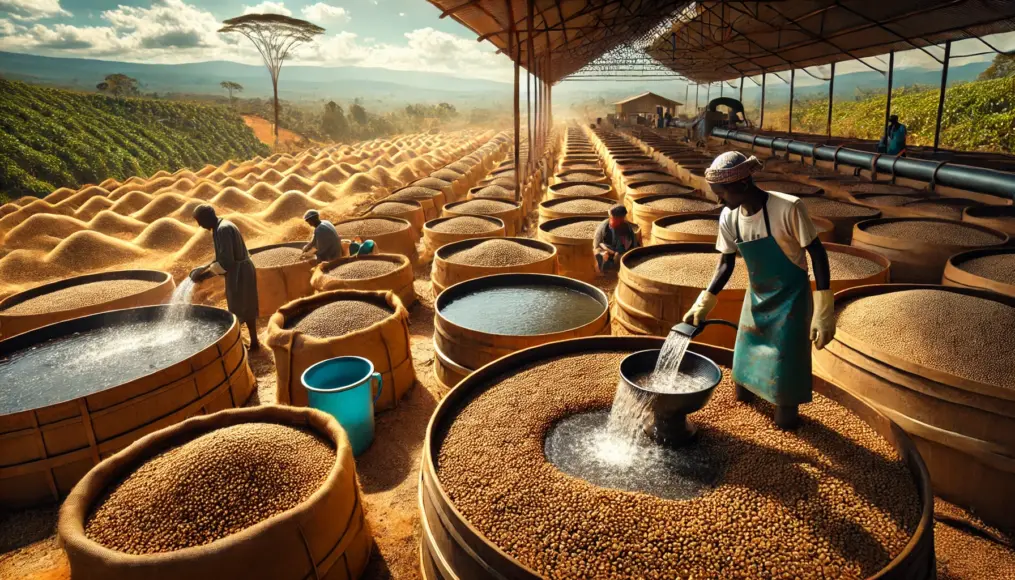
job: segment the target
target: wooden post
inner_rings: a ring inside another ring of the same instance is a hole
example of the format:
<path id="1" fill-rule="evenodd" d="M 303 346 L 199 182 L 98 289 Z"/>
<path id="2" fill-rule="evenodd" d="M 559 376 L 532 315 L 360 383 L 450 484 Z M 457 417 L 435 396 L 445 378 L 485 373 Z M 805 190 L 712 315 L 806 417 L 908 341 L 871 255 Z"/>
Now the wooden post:
<path id="1" fill-rule="evenodd" d="M 828 101 L 828 109 L 826 127 L 826 132 L 827 138 L 831 138 L 832 115 L 833 109 L 834 77 L 835 79 L 835 61 L 831 65 L 831 70 Z"/>
<path id="2" fill-rule="evenodd" d="M 687 114 L 687 109 L 689 98 L 689 82 L 685 83 L 685 99 L 683 105 L 684 109 L 684 113 Z"/>
<path id="3" fill-rule="evenodd" d="M 886 130 L 891 112 L 891 108 L 893 85 L 894 61 L 894 49 L 889 54 L 889 63 L 887 85 L 887 96 L 885 112 L 884 126 L 883 130 Z"/>
<path id="4" fill-rule="evenodd" d="M 528 0 L 527 5 L 527 42 L 526 47 L 527 67 L 527 87 L 526 100 L 527 108 L 528 138 L 528 150 L 526 169 L 526 176 L 530 175 L 533 170 L 533 166 L 532 162 L 535 154 L 535 140 L 534 127 L 532 121 L 532 108 L 534 104 L 534 98 L 532 92 L 532 81 L 533 71 L 535 64 L 533 56 L 534 52 L 533 40 L 534 18 L 534 0 Z"/>
<path id="5" fill-rule="evenodd" d="M 762 74 L 761 97 L 759 127 L 760 130 L 764 130 L 765 95 L 766 91 L 766 82 L 767 74 L 763 72 Z"/>
<path id="6" fill-rule="evenodd" d="M 937 152 L 939 148 L 942 118 L 945 100 L 950 57 L 951 41 L 947 41 L 945 45 L 945 51 L 941 79 L 938 107 L 937 112 L 933 151 Z"/>
<path id="7" fill-rule="evenodd" d="M 795 69 L 791 69 L 790 91 L 789 100 L 789 109 L 788 128 L 788 132 L 791 136 L 793 132 L 792 120 L 793 108 L 794 91 L 795 77 Z"/>
<path id="8" fill-rule="evenodd" d="M 742 105 L 743 101 L 743 93 L 744 81 L 745 77 L 743 75 L 740 77 L 739 94 L 739 99 Z"/>
<path id="9" fill-rule="evenodd" d="M 699 99 L 700 84 L 696 83 L 696 95 L 694 109 L 693 113 L 695 116 L 697 115 Z"/>
<path id="10" fill-rule="evenodd" d="M 520 99 L 519 95 L 520 83 L 520 44 L 518 35 L 513 23 L 509 36 L 513 45 L 509 48 L 514 57 L 514 84 L 513 103 L 514 125 L 514 153 L 513 157 L 515 172 L 515 203 L 520 203 L 521 189 L 521 178 L 522 170 L 520 166 Z"/>

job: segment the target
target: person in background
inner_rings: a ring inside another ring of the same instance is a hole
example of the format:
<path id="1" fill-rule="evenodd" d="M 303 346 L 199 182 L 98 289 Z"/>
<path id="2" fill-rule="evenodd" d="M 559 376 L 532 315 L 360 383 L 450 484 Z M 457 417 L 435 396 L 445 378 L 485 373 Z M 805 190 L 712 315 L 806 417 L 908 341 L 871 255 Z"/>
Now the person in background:
<path id="1" fill-rule="evenodd" d="M 608 269 L 619 269 L 621 256 L 628 251 L 638 246 L 637 235 L 632 225 L 625 220 L 627 209 L 622 205 L 614 205 L 609 211 L 609 218 L 601 223 L 596 230 L 593 241 L 593 246 L 599 272 L 604 275 Z"/>
<path id="2" fill-rule="evenodd" d="M 721 256 L 713 279 L 683 318 L 684 322 L 698 326 L 716 305 L 718 295 L 733 274 L 738 251 L 748 271 L 749 285 L 742 309 L 735 346 L 732 374 L 738 401 L 750 401 L 756 395 L 775 405 L 775 422 L 782 429 L 794 429 L 799 423 L 798 405 L 812 401 L 811 345 L 820 350 L 835 336 L 834 309 L 828 258 L 804 204 L 797 198 L 786 194 L 761 190 L 754 184 L 751 174 L 761 168 L 761 162 L 736 151 L 719 154 L 705 174 L 705 179 L 726 205 L 720 216 L 719 233 L 716 246 Z M 816 286 L 812 305 L 807 255 L 811 258 Z"/>
<path id="3" fill-rule="evenodd" d="M 906 126 L 900 123 L 897 115 L 891 115 L 885 129 L 885 133 L 878 145 L 878 152 L 882 153 L 886 153 L 890 155 L 905 156 L 906 150 L 906 141 L 907 131 Z"/>
<path id="4" fill-rule="evenodd" d="M 310 209 L 304 214 L 304 219 L 314 230 L 313 238 L 302 248 L 304 254 L 316 249 L 316 258 L 318 262 L 324 262 L 336 259 L 342 255 L 342 245 L 340 236 L 333 224 L 329 221 L 321 219 L 317 210 Z"/>
<path id="5" fill-rule="evenodd" d="M 212 232 L 215 252 L 215 259 L 211 264 L 196 268 L 190 274 L 191 281 L 198 282 L 211 275 L 223 275 L 225 279 L 225 290 L 228 310 L 236 316 L 240 323 L 246 325 L 250 338 L 250 350 L 255 351 L 260 348 L 256 328 L 256 321 L 258 314 L 258 300 L 256 271 L 239 230 L 234 224 L 227 220 L 218 218 L 214 208 L 207 204 L 203 204 L 194 209 L 193 216 L 199 226 Z"/>

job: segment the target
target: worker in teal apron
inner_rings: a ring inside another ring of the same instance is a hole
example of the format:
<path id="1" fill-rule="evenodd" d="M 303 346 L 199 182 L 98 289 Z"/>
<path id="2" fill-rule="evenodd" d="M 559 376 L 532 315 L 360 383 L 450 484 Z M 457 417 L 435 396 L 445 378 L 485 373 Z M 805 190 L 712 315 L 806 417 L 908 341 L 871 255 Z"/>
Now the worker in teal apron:
<path id="1" fill-rule="evenodd" d="M 684 321 L 697 326 L 706 318 L 717 302 L 716 296 L 732 276 L 737 253 L 741 255 L 748 270 L 749 284 L 742 309 L 734 352 L 733 375 L 738 400 L 749 401 L 758 396 L 775 405 L 775 422 L 780 428 L 791 429 L 799 424 L 798 406 L 812 400 L 811 344 L 820 350 L 831 340 L 835 332 L 833 299 L 827 255 L 803 204 L 795 197 L 777 192 L 767 192 L 754 185 L 751 174 L 762 166 L 755 157 L 747 158 L 740 152 L 726 152 L 715 159 L 705 176 L 713 190 L 726 205 L 721 215 L 717 247 L 721 255 L 714 278 L 684 317 Z M 816 289 L 812 305 L 806 255 L 812 259 Z"/>

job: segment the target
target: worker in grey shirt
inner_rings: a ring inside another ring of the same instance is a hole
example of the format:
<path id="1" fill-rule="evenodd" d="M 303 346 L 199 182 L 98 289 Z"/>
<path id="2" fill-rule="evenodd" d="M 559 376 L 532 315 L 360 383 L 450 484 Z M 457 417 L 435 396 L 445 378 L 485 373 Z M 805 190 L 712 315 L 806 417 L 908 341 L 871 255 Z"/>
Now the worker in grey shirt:
<path id="1" fill-rule="evenodd" d="M 593 250 L 596 258 L 599 274 L 605 274 L 608 269 L 619 269 L 621 256 L 628 251 L 638 246 L 637 234 L 632 225 L 626 221 L 627 209 L 619 204 L 612 207 L 609 212 L 609 218 L 601 223 L 595 233 L 593 241 Z"/>
<path id="2" fill-rule="evenodd" d="M 319 262 L 323 262 L 333 260 L 341 256 L 341 239 L 334 225 L 329 221 L 320 219 L 318 211 L 311 209 L 306 212 L 304 216 L 305 221 L 315 230 L 312 238 L 303 248 L 303 252 L 307 253 L 312 249 L 316 249 L 316 257 Z"/>

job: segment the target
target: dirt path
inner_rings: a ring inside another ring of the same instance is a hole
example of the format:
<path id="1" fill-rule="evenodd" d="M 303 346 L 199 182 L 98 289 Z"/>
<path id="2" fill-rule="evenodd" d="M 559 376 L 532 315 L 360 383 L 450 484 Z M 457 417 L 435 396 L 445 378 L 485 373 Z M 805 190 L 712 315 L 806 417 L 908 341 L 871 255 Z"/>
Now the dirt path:
<path id="1" fill-rule="evenodd" d="M 271 122 L 261 117 L 253 115 L 243 115 L 244 122 L 254 131 L 256 137 L 265 144 L 270 145 L 274 144 L 273 126 Z M 279 140 L 281 143 L 294 142 L 300 142 L 306 139 L 297 133 L 284 128 L 280 128 L 279 135 Z"/>

